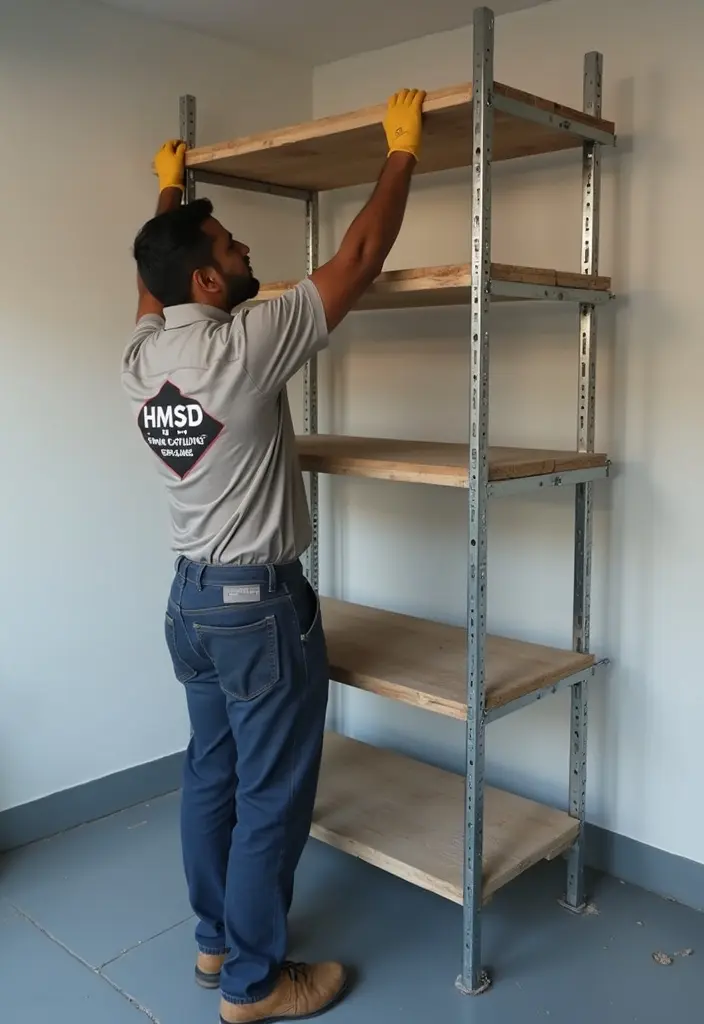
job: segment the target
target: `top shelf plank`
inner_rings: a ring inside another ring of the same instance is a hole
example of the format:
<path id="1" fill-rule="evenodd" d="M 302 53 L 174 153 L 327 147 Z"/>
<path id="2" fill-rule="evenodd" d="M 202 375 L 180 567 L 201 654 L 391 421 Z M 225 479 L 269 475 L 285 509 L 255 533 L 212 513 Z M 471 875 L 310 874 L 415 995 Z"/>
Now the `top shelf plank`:
<path id="1" fill-rule="evenodd" d="M 386 155 L 386 144 L 381 124 L 386 111 L 385 104 L 189 150 L 186 160 L 187 168 L 290 188 L 320 191 L 366 183 L 375 180 Z M 493 155 L 495 161 L 576 148 L 582 144 L 585 130 L 595 130 L 613 139 L 614 123 L 494 82 L 495 120 Z M 424 173 L 469 166 L 471 162 L 470 142 L 472 85 L 466 84 L 429 92 L 425 100 L 423 151 L 418 171 Z M 502 101 L 525 114 L 521 116 L 500 109 Z M 526 120 L 533 114 L 548 123 Z"/>

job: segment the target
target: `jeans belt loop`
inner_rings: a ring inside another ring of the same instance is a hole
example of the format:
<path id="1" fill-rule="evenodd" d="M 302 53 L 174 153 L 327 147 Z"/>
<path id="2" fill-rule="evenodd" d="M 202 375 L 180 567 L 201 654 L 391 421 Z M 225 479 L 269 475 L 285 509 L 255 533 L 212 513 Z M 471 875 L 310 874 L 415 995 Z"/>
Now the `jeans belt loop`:
<path id="1" fill-rule="evenodd" d="M 199 592 L 203 590 L 203 576 L 206 568 L 206 564 L 204 563 L 198 567 L 196 580 L 197 584 L 197 588 Z"/>
<path id="2" fill-rule="evenodd" d="M 269 592 L 274 593 L 277 589 L 277 584 L 276 569 L 274 565 L 268 563 L 267 567 L 269 578 Z"/>

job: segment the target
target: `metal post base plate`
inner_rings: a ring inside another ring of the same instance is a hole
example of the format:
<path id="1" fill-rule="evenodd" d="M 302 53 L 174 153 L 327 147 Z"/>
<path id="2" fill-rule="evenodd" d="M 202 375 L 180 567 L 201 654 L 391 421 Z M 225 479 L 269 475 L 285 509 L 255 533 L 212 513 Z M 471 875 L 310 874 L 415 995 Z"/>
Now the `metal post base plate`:
<path id="1" fill-rule="evenodd" d="M 575 915 L 579 915 L 583 914 L 587 906 L 586 901 L 575 907 L 568 903 L 565 898 L 563 898 L 558 900 L 558 904 L 564 909 Z"/>
<path id="2" fill-rule="evenodd" d="M 482 971 L 478 987 L 474 989 L 469 989 L 465 986 L 461 974 L 457 979 L 455 985 L 459 992 L 464 995 L 476 996 L 484 993 L 492 986 L 492 979 L 487 971 Z"/>

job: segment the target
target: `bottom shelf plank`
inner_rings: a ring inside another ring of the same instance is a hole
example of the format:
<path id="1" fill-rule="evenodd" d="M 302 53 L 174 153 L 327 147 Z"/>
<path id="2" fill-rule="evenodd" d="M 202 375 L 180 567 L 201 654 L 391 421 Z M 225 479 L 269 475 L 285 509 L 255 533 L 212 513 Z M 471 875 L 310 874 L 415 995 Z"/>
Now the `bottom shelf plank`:
<path id="1" fill-rule="evenodd" d="M 325 740 L 322 770 L 311 836 L 456 903 L 463 903 L 464 778 L 407 757 L 329 732 Z M 564 812 L 491 787 L 485 789 L 484 856 L 484 899 L 540 860 L 554 858 L 571 846 L 578 834 L 579 823 Z"/>

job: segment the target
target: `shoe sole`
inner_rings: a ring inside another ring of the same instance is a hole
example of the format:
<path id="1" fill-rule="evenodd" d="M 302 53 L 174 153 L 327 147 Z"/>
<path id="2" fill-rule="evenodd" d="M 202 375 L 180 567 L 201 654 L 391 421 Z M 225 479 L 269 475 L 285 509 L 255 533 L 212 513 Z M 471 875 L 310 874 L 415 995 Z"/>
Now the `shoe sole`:
<path id="1" fill-rule="evenodd" d="M 197 985 L 204 989 L 211 990 L 218 989 L 220 985 L 220 973 L 215 974 L 211 973 L 206 973 L 196 968 L 195 971 L 195 980 Z"/>
<path id="2" fill-rule="evenodd" d="M 311 1020 L 319 1017 L 333 1008 L 344 998 L 348 991 L 350 983 L 349 977 L 346 977 L 341 987 L 332 999 L 322 1007 L 310 1014 L 293 1016 L 289 1015 L 281 1016 L 273 1016 L 265 1018 L 253 1019 L 249 1022 L 245 1021 L 239 1023 L 241 1024 L 284 1024 L 288 1021 L 300 1021 Z M 220 1024 L 232 1024 L 228 1022 L 220 1015 Z"/>

